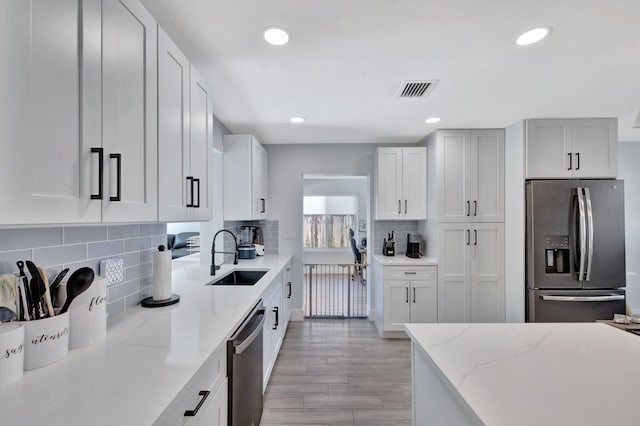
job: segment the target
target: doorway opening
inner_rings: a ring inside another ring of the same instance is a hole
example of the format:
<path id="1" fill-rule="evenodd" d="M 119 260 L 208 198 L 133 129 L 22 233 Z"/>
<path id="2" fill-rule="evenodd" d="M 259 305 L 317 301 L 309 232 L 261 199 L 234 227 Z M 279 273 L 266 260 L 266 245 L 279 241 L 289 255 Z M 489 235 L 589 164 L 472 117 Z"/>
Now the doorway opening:
<path id="1" fill-rule="evenodd" d="M 323 175 L 303 175 L 303 263 L 305 303 L 305 318 L 368 318 L 369 294 L 367 283 L 367 260 L 366 255 L 369 227 L 369 178 L 365 176 Z"/>

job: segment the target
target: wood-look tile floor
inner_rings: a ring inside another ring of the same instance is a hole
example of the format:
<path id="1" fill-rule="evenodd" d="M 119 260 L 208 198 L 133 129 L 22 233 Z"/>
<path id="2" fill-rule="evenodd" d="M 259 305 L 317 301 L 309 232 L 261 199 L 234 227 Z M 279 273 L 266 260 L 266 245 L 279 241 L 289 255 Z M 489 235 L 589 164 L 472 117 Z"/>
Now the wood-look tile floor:
<path id="1" fill-rule="evenodd" d="M 291 322 L 280 352 L 265 395 L 261 426 L 286 425 L 341 426 L 354 425 L 398 426 L 411 424 L 411 360 L 409 340 L 381 339 L 373 323 L 367 320 L 307 320 L 302 322 Z"/>

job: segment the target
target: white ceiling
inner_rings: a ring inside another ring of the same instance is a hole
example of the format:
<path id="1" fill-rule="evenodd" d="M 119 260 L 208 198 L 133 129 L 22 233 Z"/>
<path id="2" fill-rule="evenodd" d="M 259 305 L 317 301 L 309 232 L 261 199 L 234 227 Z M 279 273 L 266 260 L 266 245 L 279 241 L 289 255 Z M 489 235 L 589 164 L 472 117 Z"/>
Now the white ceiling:
<path id="1" fill-rule="evenodd" d="M 640 0 L 215 0 L 142 0 L 145 5 L 198 68 L 209 78 L 214 90 L 214 113 L 234 133 L 253 133 L 264 143 L 415 143 L 436 128 L 481 128 L 504 127 L 524 118 L 559 117 L 620 117 L 620 140 L 640 140 L 640 129 L 630 129 L 640 107 Z M 394 98 L 402 79 L 436 79 L 441 81 L 426 99 L 402 100 Z M 521 32 L 541 25 L 553 26 L 552 36 L 537 45 L 516 48 L 512 40 Z M 284 47 L 267 46 L 261 35 L 267 26 L 281 26 L 292 33 L 292 41 Z M 299 114 L 308 120 L 302 125 L 289 124 L 288 118 Z M 443 121 L 434 126 L 423 123 L 428 116 L 443 116 Z"/>

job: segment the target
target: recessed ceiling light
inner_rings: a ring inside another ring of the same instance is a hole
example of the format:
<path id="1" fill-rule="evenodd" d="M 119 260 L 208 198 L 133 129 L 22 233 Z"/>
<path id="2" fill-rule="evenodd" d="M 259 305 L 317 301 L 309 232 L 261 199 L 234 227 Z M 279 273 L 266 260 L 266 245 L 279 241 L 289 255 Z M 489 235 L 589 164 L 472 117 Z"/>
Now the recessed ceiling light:
<path id="1" fill-rule="evenodd" d="M 276 46 L 280 46 L 284 45 L 288 43 L 290 39 L 289 33 L 282 29 L 275 27 L 266 29 L 263 34 L 264 38 L 268 43 Z"/>
<path id="2" fill-rule="evenodd" d="M 305 121 L 304 117 L 291 117 L 290 120 L 291 123 L 298 124 L 303 123 Z"/>
<path id="3" fill-rule="evenodd" d="M 441 118 L 439 117 L 431 117 L 429 118 L 428 118 L 424 121 L 428 124 L 433 124 L 437 123 L 441 121 Z"/>
<path id="4" fill-rule="evenodd" d="M 532 29 L 518 36 L 515 42 L 517 45 L 522 46 L 530 45 L 536 43 L 540 41 L 546 37 L 551 33 L 551 27 L 546 26 Z"/>

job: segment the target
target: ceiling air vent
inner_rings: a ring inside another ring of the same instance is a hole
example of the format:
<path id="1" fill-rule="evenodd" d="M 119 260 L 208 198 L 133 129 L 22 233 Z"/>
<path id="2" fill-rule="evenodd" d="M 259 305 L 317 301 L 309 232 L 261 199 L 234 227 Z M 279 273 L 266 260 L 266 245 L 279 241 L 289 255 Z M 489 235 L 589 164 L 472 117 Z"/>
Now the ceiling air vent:
<path id="1" fill-rule="evenodd" d="M 438 82 L 437 80 L 412 80 L 410 81 L 403 81 L 397 95 L 398 98 L 425 98 L 428 94 Z"/>

